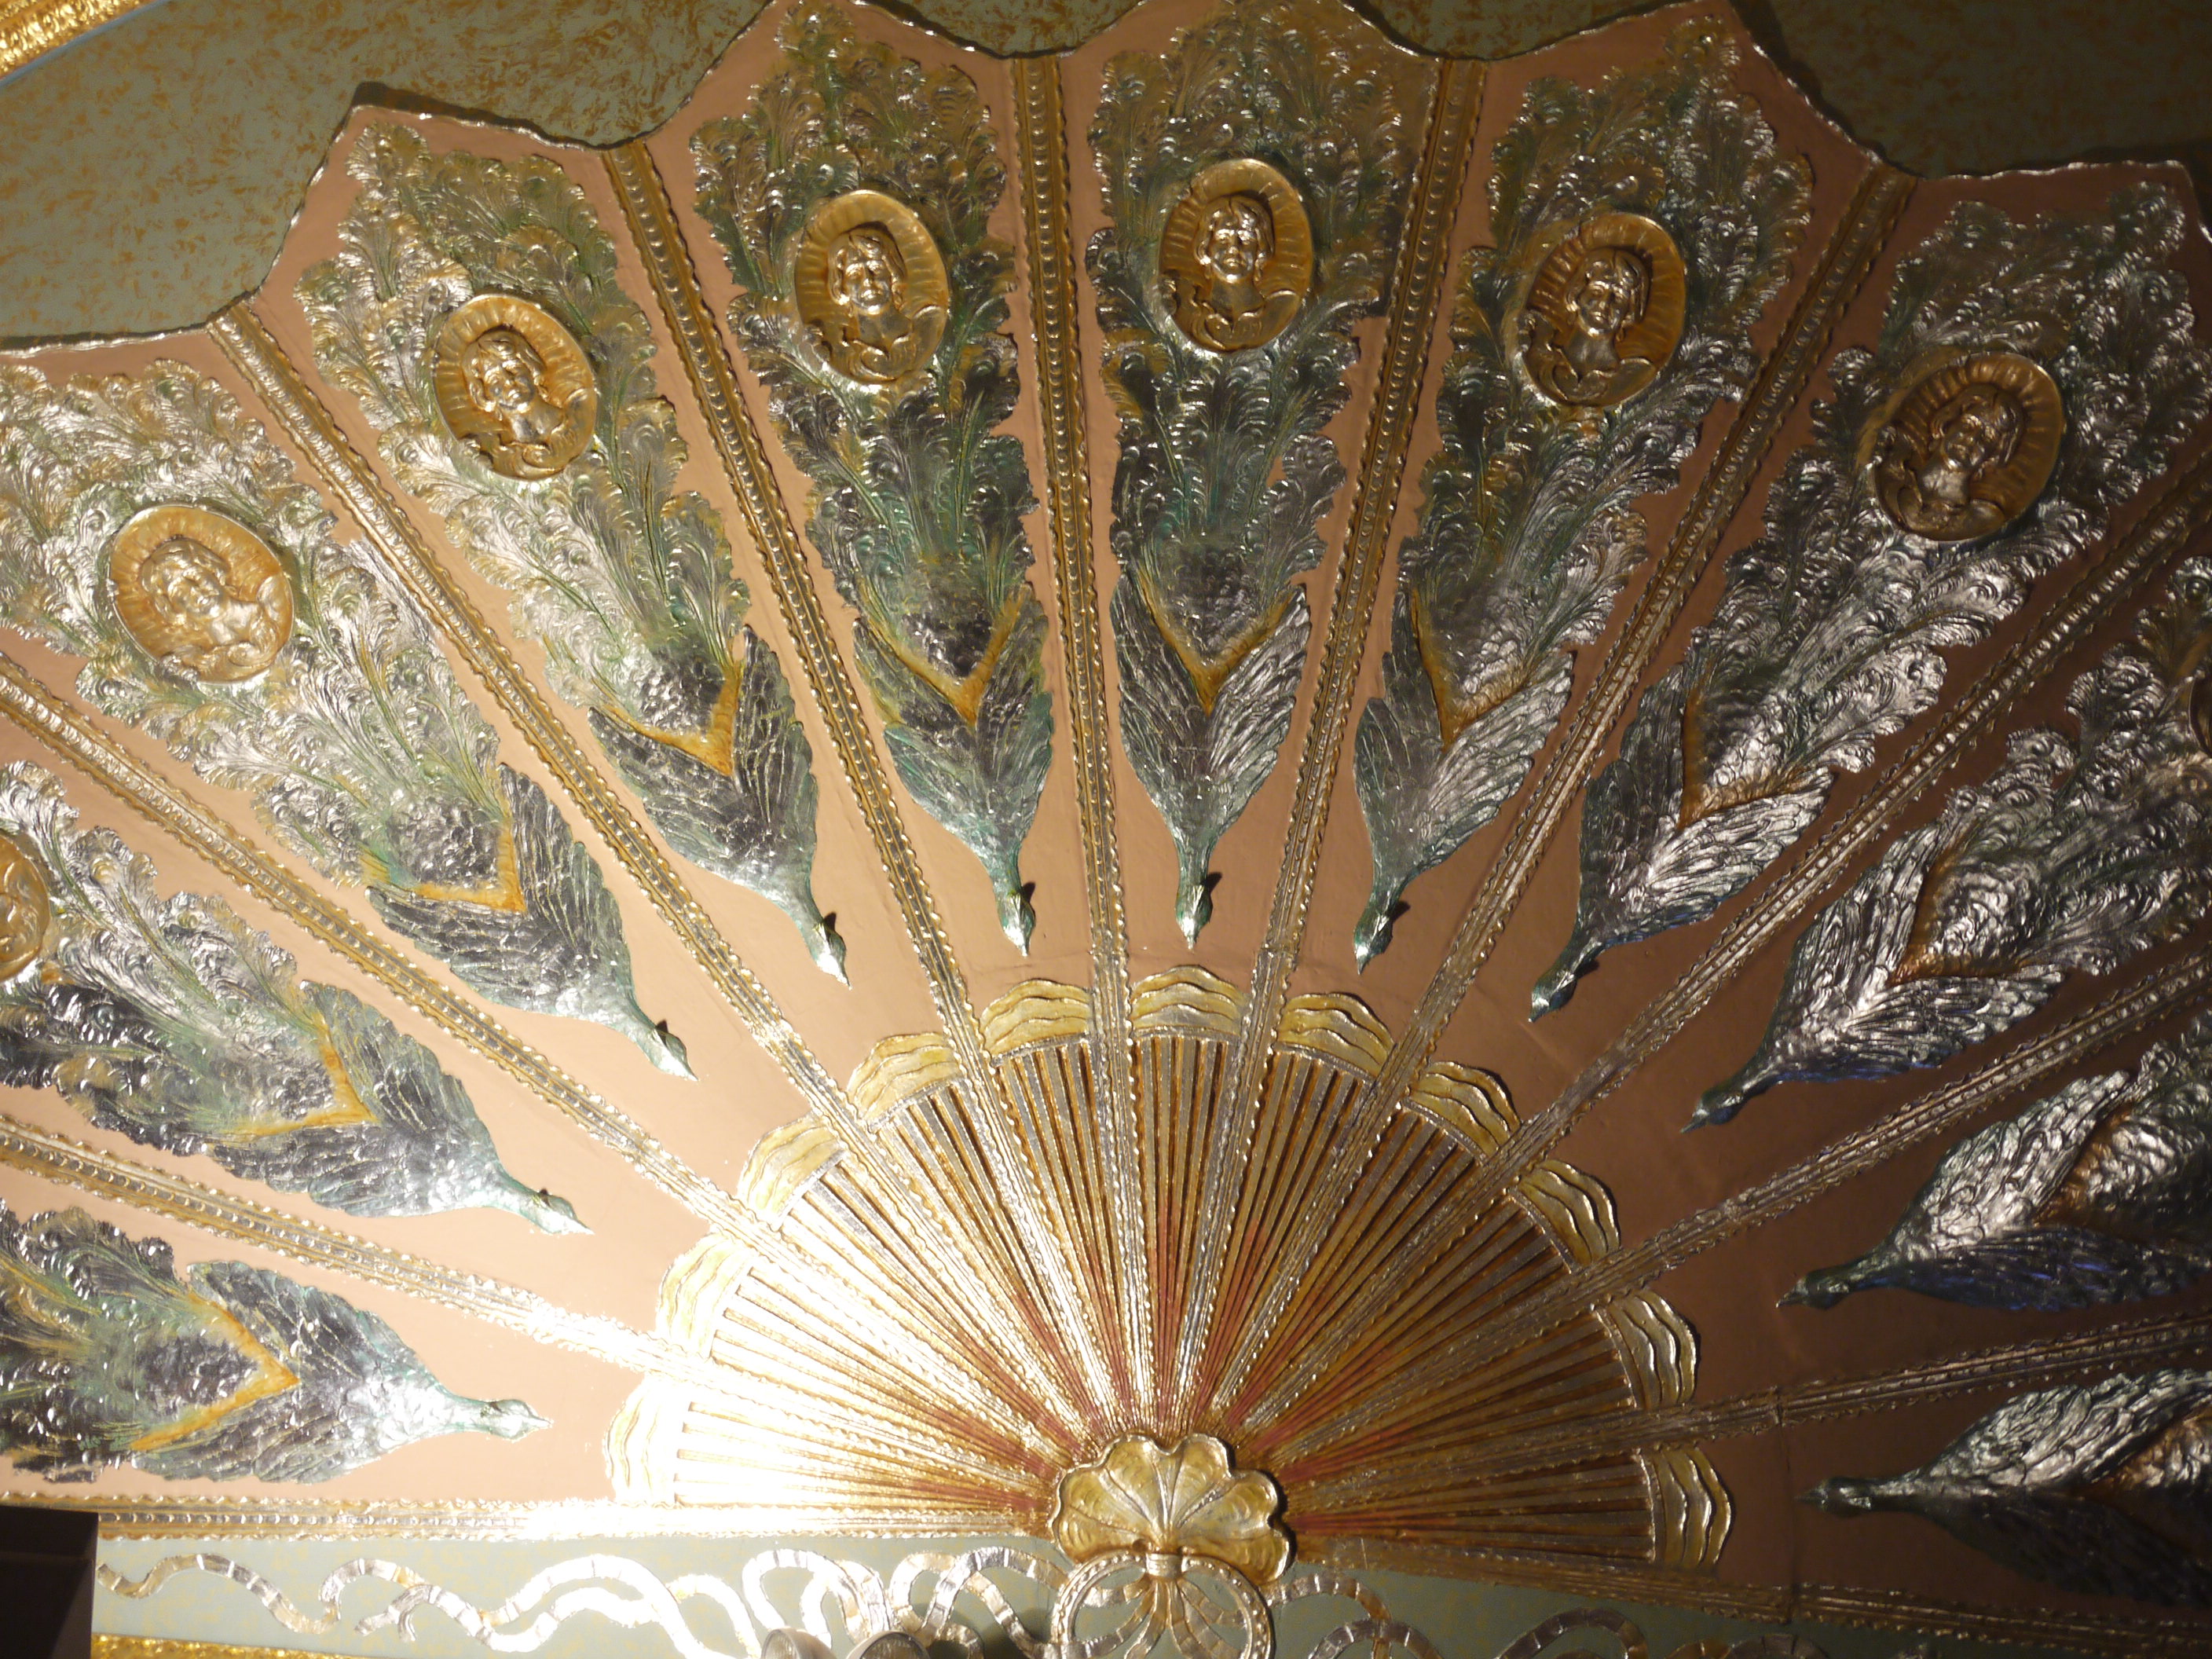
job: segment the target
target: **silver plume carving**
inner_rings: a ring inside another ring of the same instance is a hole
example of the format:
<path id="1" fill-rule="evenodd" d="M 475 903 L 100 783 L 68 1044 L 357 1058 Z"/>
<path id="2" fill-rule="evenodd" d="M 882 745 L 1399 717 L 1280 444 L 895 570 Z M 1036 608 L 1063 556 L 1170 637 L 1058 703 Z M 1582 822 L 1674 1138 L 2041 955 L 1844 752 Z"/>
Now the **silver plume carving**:
<path id="1" fill-rule="evenodd" d="M 477 1206 L 509 1210 L 550 1233 L 583 1231 L 567 1200 L 527 1187 L 507 1171 L 463 1086 L 442 1070 L 432 1052 L 343 988 L 300 980 L 291 957 L 245 923 L 220 899 L 186 893 L 161 899 L 152 864 L 107 829 L 78 830 L 58 779 L 27 762 L 0 769 L 0 830 L 35 862 L 52 908 L 52 926 L 40 959 L 0 986 L 0 1084 L 53 1088 L 95 1127 L 179 1155 L 205 1154 L 230 1171 L 355 1215 L 415 1215 Z"/>
<path id="2" fill-rule="evenodd" d="M 843 942 L 820 912 L 811 889 L 818 793 L 808 745 L 777 659 L 744 620 L 749 604 L 719 517 L 700 495 L 674 487 L 688 453 L 648 364 L 654 348 L 645 315 L 618 285 L 615 248 L 577 186 L 553 161 L 434 153 L 417 134 L 380 125 L 364 132 L 348 164 L 362 189 L 339 229 L 340 252 L 306 271 L 297 286 L 323 374 L 359 398 L 397 478 L 441 516 L 451 538 L 487 576 L 513 592 L 520 627 L 544 647 L 554 690 L 586 711 L 596 738 L 673 848 L 696 863 L 767 897 L 788 914 L 823 969 L 843 977 Z M 525 481 L 489 466 L 441 418 L 436 386 L 438 331 L 459 306 L 485 292 L 515 295 L 545 308 L 584 349 L 600 390 L 591 443 L 554 477 Z"/>
<path id="3" fill-rule="evenodd" d="M 2069 972 L 2104 973 L 2193 923 L 2212 896 L 2212 756 L 2206 752 L 2206 660 L 2212 656 L 2212 562 L 2192 561 L 2177 570 L 2171 594 L 2143 618 L 2137 638 L 2115 648 L 2075 683 L 2068 702 L 2080 735 L 2038 727 L 2014 734 L 2005 764 L 1987 783 L 1956 790 L 1936 820 L 1898 837 L 1856 883 L 1818 916 L 1798 940 L 1777 1007 L 1753 1060 L 1701 1099 L 1693 1122 L 1726 1121 L 1758 1092 L 1785 1080 L 1875 1077 L 1933 1065 L 2016 1024 L 2043 1006 Z"/>
<path id="4" fill-rule="evenodd" d="M 1888 1479 L 1832 1478 L 1805 1495 L 1805 1502 L 1840 1516 L 1889 1510 L 1919 1514 L 2014 1571 L 2072 1590 L 2180 1605 L 2212 1606 L 2212 1564 L 2202 1549 L 2207 1515 L 2212 1513 L 2212 1372 L 2174 1369 L 2023 1394 L 1989 1413 L 1923 1467 Z"/>
<path id="5" fill-rule="evenodd" d="M 1946 652 L 1975 641 L 2020 605 L 2033 580 L 2094 543 L 2115 508 L 2158 471 L 2206 412 L 2212 356 L 2195 343 L 2185 284 L 2173 264 L 2188 220 L 2169 189 L 2142 184 L 2116 191 L 2101 215 L 2052 214 L 2019 222 L 1988 204 L 1963 203 L 1899 269 L 1875 345 L 1838 351 L 1829 368 L 1835 396 L 1814 405 L 1815 436 L 1795 455 L 1768 499 L 1765 534 L 1728 558 L 1726 592 L 1686 656 L 1644 694 L 1616 758 L 1589 787 L 1582 822 L 1580 899 L 1571 939 L 1532 997 L 1537 1015 L 1560 1005 L 1606 950 L 1705 918 L 1771 865 L 1822 812 L 1836 773 L 1869 767 L 1877 743 L 1927 710 L 1942 690 Z M 2066 423 L 2053 477 L 2016 521 L 1980 539 L 1936 542 L 1905 530 L 1887 513 L 1858 459 L 1862 437 L 1917 369 L 1944 353 L 2009 350 L 2039 362 L 2057 385 Z"/>
<path id="6" fill-rule="evenodd" d="M 809 533 L 843 597 L 856 612 L 854 649 L 899 776 L 915 800 L 975 854 L 991 879 L 1002 931 L 1025 951 L 1035 915 L 1019 861 L 1050 765 L 1053 720 L 1043 665 L 1045 617 L 1028 580 L 1031 556 L 1022 519 L 1036 507 L 1020 440 L 1000 428 L 1016 410 L 1019 383 L 1007 303 L 1015 269 L 1012 249 L 989 230 L 1007 175 L 975 84 L 957 69 L 933 70 L 854 34 L 836 10 L 811 5 L 794 13 L 781 33 L 786 60 L 741 115 L 706 123 L 694 137 L 701 213 L 719 239 L 738 289 L 729 323 L 765 388 L 787 450 L 815 484 Z M 834 368 L 800 312 L 796 265 L 811 213 L 830 198 L 863 189 L 884 192 L 919 219 L 945 268 L 949 292 L 941 336 L 926 360 L 889 384 L 864 384 Z"/>
<path id="7" fill-rule="evenodd" d="M 2212 1268 L 2212 1015 L 2201 1015 L 2179 1040 L 2151 1045 L 2134 1072 L 2087 1077 L 1966 1139 L 1948 1152 L 1885 1240 L 1854 1261 L 1808 1273 L 1784 1300 L 1826 1308 L 1858 1290 L 1893 1286 L 1968 1305 L 2038 1310 L 2113 1303 L 2177 1292 Z"/>
<path id="8" fill-rule="evenodd" d="M 323 503 L 224 388 L 185 365 L 163 361 L 139 375 L 53 386 L 31 368 L 0 367 L 0 603 L 13 625 L 87 661 L 77 684 L 95 708 L 149 731 L 212 782 L 247 791 L 263 823 L 329 878 L 363 885 L 384 919 L 495 1003 L 592 1020 L 626 1034 L 662 1067 L 688 1075 L 680 1042 L 638 1009 L 619 911 L 595 863 L 538 785 L 498 761 L 498 738 L 461 688 L 424 623 L 364 545 L 337 542 Z M 143 648 L 124 624 L 106 586 L 107 552 L 115 533 L 143 507 L 172 501 L 200 504 L 244 526 L 272 550 L 291 592 L 290 639 L 261 674 L 229 684 L 182 673 Z"/>
<path id="9" fill-rule="evenodd" d="M 383 1320 L 325 1291 L 240 1262 L 199 1262 L 179 1271 L 166 1241 L 132 1238 L 78 1208 L 19 1218 L 0 1207 L 0 1444 L 22 1467 L 58 1482 L 91 1480 L 102 1468 L 125 1464 L 166 1478 L 321 1482 L 425 1437 L 466 1431 L 516 1438 L 548 1425 L 519 1400 L 474 1401 L 447 1390 Z"/>
<path id="10" fill-rule="evenodd" d="M 1387 947 L 1405 888 L 1493 818 L 1556 724 L 1570 692 L 1575 648 L 1597 638 L 1647 539 L 1636 498 L 1672 488 L 1711 407 L 1743 395 L 1759 367 L 1750 330 L 1784 282 L 1809 216 L 1810 172 L 1802 157 L 1783 155 L 1755 105 L 1729 85 L 1735 48 L 1717 24 L 1701 20 L 1676 30 L 1660 61 L 1611 73 L 1593 90 L 1549 79 L 1530 88 L 1522 115 L 1494 149 L 1491 192 L 1494 246 L 1469 254 L 1459 291 L 1452 353 L 1437 407 L 1442 447 L 1425 471 L 1421 524 L 1402 547 L 1382 690 L 1364 709 L 1356 741 L 1356 775 L 1375 868 L 1372 891 L 1353 939 L 1362 964 Z M 1685 268 L 1686 298 L 1680 343 L 1653 383 L 1613 408 L 1574 407 L 1544 397 L 1521 370 L 1515 320 L 1553 245 L 1590 214 L 1610 210 L 1644 215 L 1674 238 Z"/>
<path id="11" fill-rule="evenodd" d="M 1322 554 L 1317 526 L 1347 476 L 1325 426 L 1346 400 L 1346 376 L 1358 356 L 1352 326 L 1381 309 L 1408 189 L 1425 99 L 1419 73 L 1349 17 L 1297 7 L 1237 2 L 1182 33 L 1162 56 L 1125 54 L 1111 62 L 1091 139 L 1103 172 L 1109 228 L 1093 237 L 1086 254 L 1104 336 L 1104 375 L 1121 415 L 1111 546 L 1121 571 L 1109 605 L 1120 672 L 1122 740 L 1133 769 L 1171 831 L 1179 854 L 1177 921 L 1192 941 L 1212 914 L 1212 852 L 1271 773 L 1291 727 L 1312 621 L 1301 576 Z M 1212 164 L 1249 157 L 1280 169 L 1311 218 L 1312 288 L 1281 332 L 1261 344 L 1223 354 L 1201 348 L 1180 329 L 1158 265 L 1167 218 L 1194 175 Z"/>

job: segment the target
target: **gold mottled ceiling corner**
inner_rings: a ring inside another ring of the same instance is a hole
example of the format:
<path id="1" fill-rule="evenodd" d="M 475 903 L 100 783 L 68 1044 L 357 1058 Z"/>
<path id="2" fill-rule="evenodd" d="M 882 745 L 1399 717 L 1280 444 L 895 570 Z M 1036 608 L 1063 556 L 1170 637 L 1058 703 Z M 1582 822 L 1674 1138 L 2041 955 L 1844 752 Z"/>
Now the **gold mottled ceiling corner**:
<path id="1" fill-rule="evenodd" d="M 759 9 L 757 0 L 459 0 L 398 4 L 368 0 L 0 0 L 0 341 L 188 327 L 261 281 L 331 137 L 364 86 L 525 123 L 554 136 L 604 145 L 634 137 L 663 122 Z M 2115 154 L 2204 156 L 2210 139 L 2200 93 L 2212 75 L 2212 11 L 2192 0 L 2141 0 L 2118 9 L 2076 0 L 1839 4 L 1834 0 L 1776 0 L 1742 8 L 1755 35 L 1861 139 L 1922 174 L 1978 172 Z M 1642 7 L 1618 0 L 1374 0 L 1373 13 L 1409 41 L 1432 51 L 1495 58 L 1516 54 Z M 915 0 L 915 12 L 953 35 L 1006 54 L 1066 49 L 1091 37 L 1127 9 L 1124 0 Z"/>

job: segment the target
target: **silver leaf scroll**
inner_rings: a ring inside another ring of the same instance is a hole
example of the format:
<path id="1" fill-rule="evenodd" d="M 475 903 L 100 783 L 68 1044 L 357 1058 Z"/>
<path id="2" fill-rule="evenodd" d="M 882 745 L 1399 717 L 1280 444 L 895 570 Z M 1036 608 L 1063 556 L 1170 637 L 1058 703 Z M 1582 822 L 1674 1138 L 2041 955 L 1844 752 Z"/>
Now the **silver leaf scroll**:
<path id="1" fill-rule="evenodd" d="M 2171 595 L 2143 620 L 2138 639 L 2117 647 L 2074 685 L 2069 702 L 2079 738 L 2039 727 L 2014 734 L 2006 763 L 1987 784 L 1956 790 L 1936 820 L 1899 836 L 1859 880 L 1814 921 L 1795 949 L 1779 1000 L 1755 1055 L 1735 1076 L 1704 1096 L 1693 1121 L 1726 1121 L 1753 1096 L 1780 1081 L 1879 1076 L 1936 1063 L 2011 1026 L 2044 1005 L 2069 972 L 2102 973 L 2192 924 L 2212 897 L 2212 761 L 2194 712 L 2205 656 L 2212 651 L 2212 563 L 2197 560 L 2180 568 Z"/>
<path id="2" fill-rule="evenodd" d="M 1491 189 L 1495 246 L 1470 253 L 1463 274 L 1437 417 L 1442 447 L 1425 471 L 1421 525 L 1402 548 L 1382 692 L 1366 705 L 1358 731 L 1355 771 L 1375 867 L 1371 894 L 1353 939 L 1362 964 L 1387 947 L 1405 887 L 1493 818 L 1556 724 L 1572 682 L 1573 648 L 1597 638 L 1647 539 L 1636 498 L 1674 487 L 1705 416 L 1720 399 L 1741 398 L 1759 366 L 1749 331 L 1786 279 L 1809 213 L 1810 172 L 1802 158 L 1782 155 L 1757 107 L 1729 85 L 1735 50 L 1715 24 L 1701 21 L 1677 30 L 1658 63 L 1610 73 L 1595 91 L 1547 79 L 1531 87 L 1522 117 L 1497 143 Z M 1526 301 L 1557 245 L 1596 214 L 1641 215 L 1659 227 L 1679 249 L 1686 298 L 1678 343 L 1652 380 L 1621 402 L 1577 404 L 1548 398 L 1523 368 Z"/>
<path id="3" fill-rule="evenodd" d="M 2212 356 L 2195 343 L 2185 283 L 2173 264 L 2188 221 L 2169 190 L 2139 185 L 2116 192 L 2101 215 L 2050 214 L 2023 223 L 1984 204 L 1964 203 L 1899 269 L 1875 345 L 1839 351 L 1829 367 L 1836 396 L 1814 406 L 1815 436 L 1795 455 L 1768 499 L 1765 535 L 1729 557 L 1726 592 L 1686 656 L 1645 693 L 1615 759 L 1589 787 L 1582 822 L 1580 899 L 1571 939 L 1533 994 L 1535 1013 L 1559 1006 L 1605 950 L 1705 918 L 1768 867 L 1822 812 L 1835 773 L 1869 766 L 1876 743 L 1929 708 L 1942 690 L 1948 651 L 1976 641 L 2018 606 L 2033 580 L 2094 544 L 2115 509 L 2161 468 L 2206 411 Z M 1919 372 L 1944 355 L 2015 353 L 2047 371 L 2063 407 L 2064 433 L 2047 487 L 1996 533 L 1941 541 L 1907 530 L 1880 501 L 1860 447 Z"/>
<path id="4" fill-rule="evenodd" d="M 381 915 L 485 998 L 510 1006 L 593 1020 L 629 1036 L 659 1066 L 688 1075 L 681 1044 L 638 1009 L 619 911 L 596 865 L 537 784 L 498 762 L 498 738 L 460 687 L 423 623 L 361 547 L 337 542 L 322 502 L 222 387 L 180 363 L 159 362 L 140 375 L 52 386 L 34 369 L 0 367 L 0 609 L 21 630 L 88 660 L 78 685 L 95 708 L 149 730 L 210 781 L 247 791 L 268 828 L 330 878 L 365 886 Z M 125 625 L 108 582 L 110 544 L 142 508 L 187 502 L 222 514 L 270 549 L 290 593 L 291 635 L 262 672 L 233 683 L 203 678 L 151 653 Z"/>

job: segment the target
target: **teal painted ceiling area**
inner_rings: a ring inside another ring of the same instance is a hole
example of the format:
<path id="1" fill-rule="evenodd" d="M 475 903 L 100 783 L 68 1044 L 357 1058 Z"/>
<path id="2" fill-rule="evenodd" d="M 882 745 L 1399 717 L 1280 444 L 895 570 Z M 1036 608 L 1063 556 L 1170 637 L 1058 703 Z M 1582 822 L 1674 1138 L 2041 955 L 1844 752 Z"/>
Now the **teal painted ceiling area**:
<path id="1" fill-rule="evenodd" d="M 194 325 L 262 279 L 313 170 L 356 95 L 415 100 L 526 124 L 556 137 L 606 144 L 648 131 L 667 117 L 759 7 L 750 0 L 162 0 L 0 83 L 0 340 L 152 331 Z M 1984 172 L 2113 155 L 2179 156 L 2212 177 L 2212 9 L 2199 0 L 1757 0 L 1741 8 L 1757 37 L 1861 140 L 1919 173 Z M 1504 58 L 1644 7 L 1607 0 L 1374 0 L 1375 14 L 1413 44 L 1448 53 Z M 1087 39 L 1126 9 L 1126 0 L 914 0 L 912 10 L 949 33 L 1004 53 L 1058 50 Z"/>

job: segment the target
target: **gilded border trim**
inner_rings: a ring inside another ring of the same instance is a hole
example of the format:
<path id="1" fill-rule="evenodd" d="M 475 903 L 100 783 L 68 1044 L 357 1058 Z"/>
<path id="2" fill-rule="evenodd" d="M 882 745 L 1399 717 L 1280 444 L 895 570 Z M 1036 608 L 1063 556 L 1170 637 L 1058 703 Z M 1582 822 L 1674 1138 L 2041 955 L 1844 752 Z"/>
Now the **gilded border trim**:
<path id="1" fill-rule="evenodd" d="M 645 143 L 635 141 L 605 152 L 605 165 L 641 255 L 761 557 L 817 704 L 865 820 L 961 1069 L 980 1098 L 997 1097 L 1002 1110 L 979 1114 L 976 1121 L 1019 1237 L 1053 1296 L 1069 1310 L 1093 1311 L 1042 1221 L 1024 1164 L 1008 1139 L 1009 1107 L 998 1091 L 979 1021 L 846 669 L 840 659 L 804 553 L 702 292 L 664 181 Z M 1081 1348 L 1076 1361 L 1094 1402 L 1113 1397 L 1095 1322 L 1085 1316 L 1073 1322 Z M 1050 1328 L 1020 1283 L 1005 1286 L 1040 1350 L 1053 1352 Z M 842 1097 L 834 1109 L 840 1132 L 867 1158 L 876 1159 L 874 1144 Z M 1028 1368 L 1044 1393 L 1075 1402 L 1060 1382 L 1034 1364 Z"/>
<path id="2" fill-rule="evenodd" d="M 492 1060 L 703 1220 L 744 1235 L 750 1228 L 745 1212 L 726 1193 L 688 1166 L 632 1119 L 365 930 L 351 915 L 297 878 L 256 845 L 110 740 L 3 653 L 0 655 L 0 712 L 258 898 L 281 911 L 454 1036 Z"/>
<path id="3" fill-rule="evenodd" d="M 48 54 L 58 51 L 149 4 L 150 0 L 14 0 L 14 4 L 0 0 L 0 80 L 3 80 Z"/>
<path id="4" fill-rule="evenodd" d="M 1101 1144 L 1121 1267 L 1118 1335 L 1133 1395 L 1141 1411 L 1153 1406 L 1150 1257 L 1146 1248 L 1132 1065 L 1128 958 L 1097 580 L 1095 562 L 1074 257 L 1069 210 L 1071 191 L 1065 110 L 1058 59 L 1017 59 L 1011 66 L 1015 90 L 1017 168 L 1023 210 L 1042 432 L 1054 576 L 1072 756 L 1083 842 L 1092 973 L 1089 1017 L 1106 1112 Z"/>
<path id="5" fill-rule="evenodd" d="M 1426 373 L 1460 196 L 1464 187 L 1486 75 L 1485 66 L 1470 59 L 1438 63 L 1424 153 L 1396 264 L 1380 377 L 1363 445 L 1350 523 L 1332 586 L 1327 632 L 1300 752 L 1285 857 L 1243 1005 L 1233 1074 L 1216 1132 L 1217 1141 L 1236 1146 L 1248 1139 L 1303 943 L 1328 810 L 1350 726 L 1356 687 Z M 1200 1194 L 1194 1285 L 1215 1285 L 1236 1193 L 1230 1185 L 1237 1161 L 1223 1158 L 1212 1164 L 1225 1178 L 1209 1182 Z M 1184 1413 L 1212 1382 L 1204 1365 L 1214 1311 L 1211 1295 L 1200 1294 L 1191 1301 L 1176 1344 L 1177 1409 Z M 1426 1064 L 1406 1069 L 1407 1090 Z"/>

